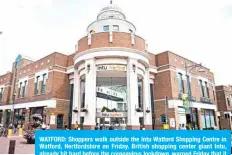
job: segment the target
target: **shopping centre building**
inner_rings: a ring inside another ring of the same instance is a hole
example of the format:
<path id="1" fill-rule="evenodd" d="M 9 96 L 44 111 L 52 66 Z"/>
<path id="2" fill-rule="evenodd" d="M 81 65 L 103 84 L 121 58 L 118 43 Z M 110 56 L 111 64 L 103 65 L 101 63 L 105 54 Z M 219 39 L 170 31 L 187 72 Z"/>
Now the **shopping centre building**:
<path id="1" fill-rule="evenodd" d="M 55 129 L 63 128 L 66 123 L 70 127 L 77 122 L 84 129 L 94 129 L 96 122 L 108 126 L 114 123 L 115 129 L 124 129 L 135 130 L 143 127 L 147 129 L 161 129 L 162 125 L 168 123 L 171 129 L 178 129 L 180 124 L 193 124 L 196 129 L 209 129 L 218 127 L 217 110 L 217 105 L 215 93 L 214 75 L 209 69 L 169 51 L 155 54 L 148 50 L 148 46 L 145 40 L 137 34 L 135 25 L 128 21 L 125 15 L 117 5 L 111 3 L 100 11 L 96 20 L 87 27 L 86 35 L 78 41 L 75 52 L 70 55 L 66 55 L 56 52 L 36 61 L 21 55 L 18 56 L 12 67 L 12 71 L 0 76 L 0 119 L 2 124 L 7 124 L 12 121 L 16 124 L 24 123 L 26 129 L 32 121 L 41 120 Z M 183 96 L 190 95 L 186 104 Z"/>

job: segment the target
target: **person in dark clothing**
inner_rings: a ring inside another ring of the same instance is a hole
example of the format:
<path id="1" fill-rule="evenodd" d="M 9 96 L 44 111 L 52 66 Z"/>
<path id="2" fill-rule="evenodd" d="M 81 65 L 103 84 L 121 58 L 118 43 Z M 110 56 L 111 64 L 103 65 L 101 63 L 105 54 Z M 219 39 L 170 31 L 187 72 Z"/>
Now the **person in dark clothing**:
<path id="1" fill-rule="evenodd" d="M 95 127 L 95 130 L 99 130 L 100 128 L 98 122 Z"/>
<path id="2" fill-rule="evenodd" d="M 67 130 L 68 128 L 67 124 L 65 122 L 64 124 L 64 129 Z"/>
<path id="3" fill-rule="evenodd" d="M 109 130 L 114 130 L 114 129 L 113 125 L 110 125 Z"/>

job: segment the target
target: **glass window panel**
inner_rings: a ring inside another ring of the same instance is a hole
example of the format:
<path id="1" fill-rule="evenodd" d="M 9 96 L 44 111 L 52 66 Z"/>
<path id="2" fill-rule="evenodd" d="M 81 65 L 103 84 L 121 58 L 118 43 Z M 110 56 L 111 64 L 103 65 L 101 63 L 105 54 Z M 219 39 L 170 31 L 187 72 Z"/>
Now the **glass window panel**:
<path id="1" fill-rule="evenodd" d="M 215 127 L 216 124 L 215 123 L 214 111 L 211 110 L 210 113 L 210 118 L 211 126 L 214 127 Z"/>
<path id="2" fill-rule="evenodd" d="M 117 25 L 113 25 L 113 31 L 119 31 L 119 26 Z"/>
<path id="3" fill-rule="evenodd" d="M 103 26 L 103 30 L 105 31 L 109 31 L 109 25 L 105 25 L 107 26 Z"/>
<path id="4" fill-rule="evenodd" d="M 183 84 L 182 74 L 180 73 L 178 73 L 178 82 L 179 88 L 181 93 L 184 93 L 184 89 Z"/>
<path id="5" fill-rule="evenodd" d="M 201 116 L 202 127 L 203 129 L 206 128 L 205 123 L 205 117 L 203 113 Z"/>
<path id="6" fill-rule="evenodd" d="M 138 96 L 139 108 L 143 108 L 143 84 L 141 79 L 138 79 Z"/>

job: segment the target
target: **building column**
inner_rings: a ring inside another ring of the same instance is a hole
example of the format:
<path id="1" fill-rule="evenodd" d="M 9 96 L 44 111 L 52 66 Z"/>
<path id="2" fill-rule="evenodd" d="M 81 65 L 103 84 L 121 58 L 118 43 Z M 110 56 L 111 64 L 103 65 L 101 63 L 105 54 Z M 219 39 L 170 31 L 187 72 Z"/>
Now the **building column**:
<path id="1" fill-rule="evenodd" d="M 150 90 L 149 73 L 149 68 L 146 68 L 143 80 L 143 106 L 144 104 L 143 108 L 144 120 L 144 125 L 145 129 L 150 130 L 152 130 L 152 111 L 151 107 Z M 147 114 L 146 110 L 150 110 L 149 114 L 148 112 Z"/>
<path id="2" fill-rule="evenodd" d="M 139 114 L 137 113 L 135 109 L 139 107 L 138 102 L 138 87 L 137 70 L 137 61 L 136 59 L 128 58 L 127 73 L 127 98 L 128 102 L 127 109 L 127 129 L 132 130 L 139 130 L 140 128 L 139 118 Z"/>
<path id="3" fill-rule="evenodd" d="M 77 120 L 79 124 L 80 122 L 80 77 L 77 69 L 75 69 L 74 72 L 74 83 L 73 98 L 72 114 L 72 125 L 73 127 L 74 123 L 75 125 Z M 73 110 L 78 110 L 78 112 L 74 112 Z"/>
<path id="4" fill-rule="evenodd" d="M 201 112 L 201 108 L 198 108 L 197 111 L 197 115 L 198 119 L 197 117 L 198 121 L 198 126 L 199 130 L 202 130 L 202 125 Z"/>
<path id="5" fill-rule="evenodd" d="M 84 119 L 83 128 L 89 130 L 94 130 L 94 129 L 96 125 L 96 72 L 95 59 L 90 59 L 85 61 L 85 69 L 86 73 L 85 75 L 86 79 L 85 84 L 85 109 L 89 110 L 88 111 L 85 115 Z"/>
<path id="6" fill-rule="evenodd" d="M 179 130 L 179 118 L 178 107 L 175 107 L 174 109 L 175 115 L 174 119 L 175 123 L 175 125 L 174 129 Z M 169 122 L 170 122 L 170 121 L 169 120 Z M 170 128 L 171 128 L 171 127 L 170 126 Z"/>

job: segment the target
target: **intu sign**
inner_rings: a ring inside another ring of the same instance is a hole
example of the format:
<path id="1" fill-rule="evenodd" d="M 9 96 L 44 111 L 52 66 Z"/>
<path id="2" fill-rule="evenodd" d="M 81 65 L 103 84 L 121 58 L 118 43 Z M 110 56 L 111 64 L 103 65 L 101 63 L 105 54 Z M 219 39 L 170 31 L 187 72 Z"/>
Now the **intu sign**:
<path id="1" fill-rule="evenodd" d="M 126 66 L 124 65 L 98 65 L 97 67 L 97 71 L 126 71 Z"/>
<path id="2" fill-rule="evenodd" d="M 127 117 L 127 113 L 125 112 L 97 112 L 96 116 L 97 114 L 97 117 L 105 118 L 109 118 L 113 117 L 116 118 L 120 118 Z"/>

